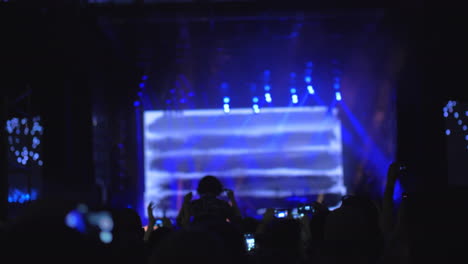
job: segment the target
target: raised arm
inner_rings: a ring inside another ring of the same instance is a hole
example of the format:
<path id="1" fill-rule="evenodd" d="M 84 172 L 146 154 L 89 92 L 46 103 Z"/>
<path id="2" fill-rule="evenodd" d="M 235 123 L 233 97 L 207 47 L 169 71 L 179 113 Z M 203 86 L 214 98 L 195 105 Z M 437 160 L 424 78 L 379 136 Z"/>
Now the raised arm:
<path id="1" fill-rule="evenodd" d="M 274 217 L 274 209 L 270 208 L 268 208 L 264 214 L 262 220 L 258 226 L 256 231 L 256 235 L 261 235 L 265 233 L 269 224 L 273 221 Z"/>
<path id="2" fill-rule="evenodd" d="M 242 218 L 242 215 L 238 206 L 235 198 L 234 193 L 232 190 L 227 189 L 227 195 L 232 208 L 233 209 L 234 217 L 241 218 Z"/>
<path id="3" fill-rule="evenodd" d="M 393 199 L 395 184 L 397 179 L 400 171 L 400 164 L 396 163 L 392 163 L 389 167 L 387 174 L 387 180 L 385 188 L 383 200 L 382 209 L 380 220 L 381 228 L 383 233 L 386 238 L 390 237 L 393 231 L 394 227 L 394 215 L 393 217 L 394 205 Z"/>
<path id="4" fill-rule="evenodd" d="M 156 220 L 153 214 L 154 207 L 155 207 L 153 202 L 150 202 L 147 208 L 148 220 L 148 225 L 144 235 L 144 241 L 148 241 L 152 232 L 153 232 Z"/>
<path id="5" fill-rule="evenodd" d="M 184 200 L 182 206 L 182 207 L 177 218 L 177 220 L 178 224 L 182 227 L 186 227 L 189 225 L 190 221 L 190 214 L 191 208 L 190 210 L 191 202 L 193 196 L 192 192 L 190 192 L 184 196 Z"/>

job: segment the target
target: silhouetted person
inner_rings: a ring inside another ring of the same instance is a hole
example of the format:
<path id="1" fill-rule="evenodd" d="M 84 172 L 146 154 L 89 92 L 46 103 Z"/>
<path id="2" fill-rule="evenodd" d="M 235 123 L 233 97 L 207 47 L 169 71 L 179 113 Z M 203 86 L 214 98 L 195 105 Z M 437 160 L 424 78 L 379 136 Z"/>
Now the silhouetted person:
<path id="1" fill-rule="evenodd" d="M 114 228 L 113 231 L 113 240 L 111 246 L 112 253 L 114 262 L 127 264 L 128 263 L 136 264 L 145 262 L 145 251 L 143 239 L 144 231 L 141 220 L 137 212 L 132 209 L 125 208 L 123 209 L 118 209 L 113 211 Z"/>
<path id="2" fill-rule="evenodd" d="M 333 211 L 327 216 L 324 231 L 324 247 L 322 253 L 324 264 L 333 263 L 376 263 L 380 257 L 383 249 L 383 237 L 379 225 L 379 213 L 377 208 L 371 200 L 363 197 L 350 196 L 344 199 L 341 207 Z"/>
<path id="3" fill-rule="evenodd" d="M 200 196 L 199 199 L 192 201 L 192 192 L 188 193 L 184 198 L 184 203 L 177 219 L 180 225 L 186 227 L 191 222 L 194 224 L 198 224 L 206 222 L 224 222 L 228 219 L 230 221 L 239 223 L 241 216 L 235 199 L 234 194 L 231 190 L 227 190 L 228 197 L 231 204 L 217 198 L 224 190 L 223 186 L 217 178 L 213 176 L 205 176 L 200 180 L 197 191 Z"/>

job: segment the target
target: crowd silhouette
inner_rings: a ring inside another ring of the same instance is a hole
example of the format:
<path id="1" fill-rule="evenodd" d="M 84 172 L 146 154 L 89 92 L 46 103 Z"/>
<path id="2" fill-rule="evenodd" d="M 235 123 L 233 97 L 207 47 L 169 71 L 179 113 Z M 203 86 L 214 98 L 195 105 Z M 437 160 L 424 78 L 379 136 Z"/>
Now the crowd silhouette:
<path id="1" fill-rule="evenodd" d="M 192 193 L 186 194 L 177 219 L 174 223 L 165 218 L 157 219 L 153 214 L 154 204 L 150 203 L 147 208 L 149 220 L 146 230 L 142 227 L 141 217 L 133 209 L 93 208 L 93 210 L 110 212 L 112 220 L 96 215 L 82 220 L 78 215 L 87 215 L 88 208 L 78 209 L 77 217 L 73 218 L 70 212 L 76 209 L 76 204 L 72 202 L 40 200 L 29 205 L 21 215 L 0 227 L 3 256 L 11 263 L 133 263 L 163 264 L 178 263 L 253 263 L 257 264 L 294 263 L 318 263 L 322 264 L 341 263 L 381 264 L 392 263 L 416 263 L 417 256 L 424 255 L 424 249 L 430 240 L 423 241 L 429 226 L 425 224 L 427 197 L 423 194 L 404 194 L 401 203 L 397 207 L 393 200 L 395 185 L 401 172 L 401 165 L 394 163 L 389 166 L 383 202 L 377 202 L 364 195 L 349 195 L 342 198 L 341 206 L 331 212 L 322 201 L 311 201 L 310 206 L 314 209 L 312 214 L 304 214 L 294 218 L 291 213 L 283 218 L 278 218 L 274 208 L 267 209 L 261 220 L 241 215 L 233 190 L 224 189 L 222 184 L 215 176 L 206 176 L 200 180 L 197 190 L 200 198 L 193 201 Z M 224 191 L 227 195 L 228 202 L 218 198 Z M 112 233 L 101 231 L 112 226 Z M 93 226 L 90 222 L 97 219 L 98 224 Z"/>

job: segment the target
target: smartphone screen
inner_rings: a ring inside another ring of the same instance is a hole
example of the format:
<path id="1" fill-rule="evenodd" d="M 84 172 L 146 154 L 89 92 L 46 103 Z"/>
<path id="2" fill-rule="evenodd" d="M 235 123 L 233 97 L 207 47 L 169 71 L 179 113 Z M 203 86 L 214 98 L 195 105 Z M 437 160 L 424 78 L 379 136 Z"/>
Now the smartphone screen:
<path id="1" fill-rule="evenodd" d="M 158 228 L 163 227 L 163 223 L 162 219 L 157 219 L 155 224 Z"/>
<path id="2" fill-rule="evenodd" d="M 278 218 L 286 218 L 288 215 L 288 210 L 278 209 L 276 210 L 275 211 L 275 217 Z"/>
<path id="3" fill-rule="evenodd" d="M 255 238 L 253 234 L 249 233 L 244 235 L 247 249 L 247 251 L 252 251 L 255 247 Z"/>

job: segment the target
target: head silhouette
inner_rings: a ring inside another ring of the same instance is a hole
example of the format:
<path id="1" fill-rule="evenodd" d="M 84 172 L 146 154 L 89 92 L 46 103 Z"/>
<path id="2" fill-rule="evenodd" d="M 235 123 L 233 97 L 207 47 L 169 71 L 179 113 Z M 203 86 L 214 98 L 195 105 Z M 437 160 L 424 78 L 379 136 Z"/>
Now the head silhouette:
<path id="1" fill-rule="evenodd" d="M 209 175 L 204 177 L 200 180 L 200 181 L 198 185 L 197 191 L 199 195 L 203 196 L 204 195 L 213 195 L 218 196 L 222 193 L 223 189 L 223 185 L 221 183 L 216 177 Z"/>

